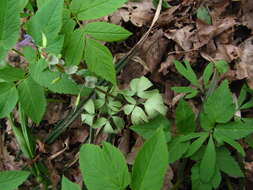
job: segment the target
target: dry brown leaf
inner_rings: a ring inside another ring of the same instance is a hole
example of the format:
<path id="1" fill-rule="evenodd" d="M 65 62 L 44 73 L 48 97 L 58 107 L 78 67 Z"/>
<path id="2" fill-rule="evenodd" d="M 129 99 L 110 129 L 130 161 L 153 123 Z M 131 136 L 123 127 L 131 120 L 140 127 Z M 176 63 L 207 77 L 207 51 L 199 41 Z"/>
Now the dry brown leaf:
<path id="1" fill-rule="evenodd" d="M 130 141 L 130 133 L 129 129 L 124 129 L 122 133 L 122 135 L 119 140 L 119 144 L 118 147 L 124 155 L 126 158 L 126 156 L 129 152 L 129 148 L 130 144 L 129 139 Z"/>
<path id="2" fill-rule="evenodd" d="M 240 79 L 246 78 L 247 80 L 248 85 L 253 89 L 253 37 L 244 42 L 245 43 L 241 46 L 242 52 L 242 54 L 240 63 L 237 64 L 237 78 Z"/>
<path id="3" fill-rule="evenodd" d="M 171 182 L 174 176 L 174 173 L 171 167 L 169 166 L 171 165 L 169 165 L 165 175 L 164 182 L 162 189 L 163 190 L 170 190 L 173 186 L 172 182 Z"/>
<path id="4" fill-rule="evenodd" d="M 139 152 L 140 149 L 143 144 L 144 143 L 142 138 L 139 136 L 138 136 L 134 145 L 132 148 L 130 153 L 128 154 L 126 159 L 128 164 L 131 165 L 133 164 L 138 152 Z"/>

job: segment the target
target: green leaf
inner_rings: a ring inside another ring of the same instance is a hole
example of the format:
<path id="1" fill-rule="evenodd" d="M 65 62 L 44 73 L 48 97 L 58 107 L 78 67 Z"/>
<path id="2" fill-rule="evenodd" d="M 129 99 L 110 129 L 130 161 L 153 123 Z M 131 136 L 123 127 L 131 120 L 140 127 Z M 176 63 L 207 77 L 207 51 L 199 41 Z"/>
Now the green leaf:
<path id="1" fill-rule="evenodd" d="M 85 183 L 89 190 L 99 190 L 103 189 L 110 190 L 121 189 L 125 189 L 129 185 L 130 181 L 130 175 L 128 171 L 127 165 L 123 155 L 118 149 L 108 143 L 103 142 L 103 149 L 99 148 L 99 146 L 90 144 L 86 144 L 81 147 L 80 154 L 80 167 Z"/>
<path id="2" fill-rule="evenodd" d="M 144 123 L 144 122 L 148 122 L 148 119 L 145 113 L 141 107 L 137 106 L 135 106 L 131 114 L 131 120 L 134 125 L 136 125 Z"/>
<path id="3" fill-rule="evenodd" d="M 132 33 L 121 27 L 117 25 L 104 22 L 92 22 L 85 25 L 84 29 L 84 33 L 91 36 L 96 39 L 99 40 L 108 42 L 121 41 L 127 39 Z"/>
<path id="4" fill-rule="evenodd" d="M 185 66 L 180 62 L 176 60 L 173 61 L 173 62 L 175 65 L 177 71 L 189 81 L 191 82 L 191 84 L 197 87 L 201 86 L 200 85 L 199 83 L 196 75 L 191 67 L 190 63 L 188 61 L 184 61 Z"/>
<path id="5" fill-rule="evenodd" d="M 36 0 L 38 9 L 40 9 L 50 0 Z"/>
<path id="6" fill-rule="evenodd" d="M 136 95 L 140 96 L 141 93 L 146 90 L 152 86 L 152 84 L 146 77 L 142 76 L 143 77 L 133 79 L 132 81 L 131 79 L 130 86 L 131 90 L 136 93 L 138 94 Z"/>
<path id="7" fill-rule="evenodd" d="M 37 49 L 36 51 L 33 47 L 29 46 L 24 46 L 22 49 L 22 53 L 23 53 L 25 58 L 28 63 L 36 62 L 37 60 Z"/>
<path id="8" fill-rule="evenodd" d="M 205 130 L 205 131 L 209 131 L 213 128 L 215 127 L 215 122 L 214 118 L 212 118 L 208 117 L 212 115 L 207 114 L 202 111 L 201 110 L 200 116 L 200 120 L 201 128 Z"/>
<path id="9" fill-rule="evenodd" d="M 238 107 L 241 107 L 241 104 L 242 106 L 245 100 L 246 100 L 247 94 L 247 86 L 244 84 L 241 89 L 240 92 L 239 96 L 237 102 L 238 100 Z"/>
<path id="10" fill-rule="evenodd" d="M 12 87 L 7 90 L 3 93 L 0 93 L 0 118 L 8 117 L 9 115 L 12 111 L 17 103 L 18 99 L 18 93 L 16 88 L 15 85 L 11 84 Z M 3 84 L 4 83 L 0 83 L 0 88 L 1 88 Z M 5 84 L 3 87 L 5 88 L 6 86 Z"/>
<path id="11" fill-rule="evenodd" d="M 9 65 L 5 66 L 0 68 L 0 79 L 2 79 L 6 81 L 11 82 L 19 80 L 24 79 L 25 75 L 24 71 L 21 69 L 13 67 Z"/>
<path id="12" fill-rule="evenodd" d="M 66 44 L 66 49 L 64 50 L 64 54 L 65 60 L 67 65 L 79 65 L 81 60 L 83 56 L 84 47 L 85 45 L 84 30 L 82 29 L 77 29 L 68 36 L 68 44 Z"/>
<path id="13" fill-rule="evenodd" d="M 227 72 L 229 70 L 229 66 L 227 62 L 224 60 L 219 60 L 221 61 L 216 61 L 215 64 L 216 69 L 220 72 L 219 73 L 223 74 Z"/>
<path id="14" fill-rule="evenodd" d="M 200 164 L 198 163 L 194 165 L 191 169 L 191 176 L 192 186 L 192 190 L 212 190 L 212 185 L 211 181 L 210 183 L 203 183 L 200 179 Z"/>
<path id="15" fill-rule="evenodd" d="M 186 153 L 185 157 L 189 157 L 191 156 L 198 151 L 203 144 L 206 140 L 209 135 L 209 133 L 205 133 L 201 136 L 190 145 L 187 152 Z"/>
<path id="16" fill-rule="evenodd" d="M 131 188 L 133 190 L 156 190 L 161 189 L 168 164 L 168 154 L 165 136 L 162 129 L 160 128 L 153 137 L 146 141 L 136 157 L 133 167 L 132 179 Z"/>
<path id="17" fill-rule="evenodd" d="M 229 138 L 218 133 L 214 133 L 214 138 L 219 142 L 223 142 L 223 141 L 235 148 L 242 156 L 245 156 L 245 152 L 241 145 L 237 142 Z"/>
<path id="18" fill-rule="evenodd" d="M 222 148 L 217 149 L 217 164 L 219 169 L 225 173 L 232 177 L 244 177 L 244 175 L 239 165 L 232 156 L 231 156 L 229 151 L 224 147 Z"/>
<path id="19" fill-rule="evenodd" d="M 212 20 L 208 10 L 204 7 L 199 7 L 197 10 L 197 18 L 201 20 L 207 24 L 211 25 L 212 24 Z"/>
<path id="20" fill-rule="evenodd" d="M 19 96 L 19 100 L 25 112 L 32 120 L 38 124 L 41 120 L 44 114 L 46 107 L 46 100 L 44 92 L 44 89 L 39 85 L 30 77 L 20 83 L 18 87 Z"/>
<path id="21" fill-rule="evenodd" d="M 28 0 L 20 0 L 19 5 L 21 11 L 23 11 L 23 10 L 26 6 L 28 2 Z"/>
<path id="22" fill-rule="evenodd" d="M 176 126 L 179 132 L 183 134 L 187 134 L 195 131 L 196 127 L 195 119 L 195 115 L 191 107 L 187 102 L 182 99 L 181 99 L 178 104 L 177 106 L 175 116 L 176 114 Z"/>
<path id="23" fill-rule="evenodd" d="M 64 0 L 56 0 L 58 1 L 53 0 L 49 0 L 43 5 L 29 21 L 27 25 L 28 32 L 33 38 L 33 39 L 37 45 L 42 46 L 42 33 L 46 36 L 47 40 L 47 47 L 49 47 L 53 45 L 58 41 L 59 41 L 58 34 L 60 31 L 62 26 L 63 6 Z"/>
<path id="24" fill-rule="evenodd" d="M 213 120 L 218 123 L 225 123 L 229 121 L 233 116 L 235 111 L 235 106 L 233 103 L 233 101 L 231 93 L 229 89 L 228 82 L 227 80 L 224 80 L 219 87 L 215 90 L 211 96 L 209 96 L 207 100 L 204 104 L 204 110 L 205 114 L 208 114 L 208 118 L 209 116 L 210 120 Z"/>
<path id="25" fill-rule="evenodd" d="M 200 163 L 200 178 L 203 183 L 209 183 L 211 180 L 215 172 L 216 158 L 216 154 L 215 147 L 212 136 L 210 136 L 209 139 L 208 144 L 205 151 L 203 158 Z"/>
<path id="26" fill-rule="evenodd" d="M 62 178 L 61 189 L 62 190 L 81 190 L 80 186 L 77 184 L 70 181 L 70 180 L 63 176 Z"/>
<path id="27" fill-rule="evenodd" d="M 27 179 L 30 174 L 29 172 L 23 171 L 0 171 L 0 185 L 2 189 L 7 190 L 13 190 L 17 188 L 20 185 Z"/>
<path id="28" fill-rule="evenodd" d="M 116 73 L 115 68 L 113 62 L 113 58 L 111 53 L 108 48 L 102 45 L 94 40 L 90 39 L 87 38 L 86 40 L 85 55 L 85 60 L 88 67 L 88 70 L 95 73 L 97 75 L 108 81 L 109 81 L 113 84 L 116 85 Z"/>
<path id="29" fill-rule="evenodd" d="M 77 15 L 78 19 L 81 20 L 87 20 L 96 19 L 110 14 L 117 10 L 117 8 L 119 8 L 128 0 L 84 0 L 86 1 L 80 0 L 73 0 L 70 6 L 70 8 L 73 14 Z"/>
<path id="30" fill-rule="evenodd" d="M 167 109 L 163 102 L 163 99 L 160 93 L 156 93 L 154 94 L 149 98 L 148 99 L 144 104 L 145 110 L 149 117 L 149 118 L 153 118 L 157 116 L 158 114 L 165 115 L 166 115 Z"/>
<path id="31" fill-rule="evenodd" d="M 0 60 L 5 58 L 6 52 L 15 45 L 18 39 L 19 33 L 19 27 L 20 23 L 19 19 L 20 7 L 20 3 L 19 3 L 15 0 L 1 0 L 0 3 L 0 52 Z"/>
<path id="32" fill-rule="evenodd" d="M 198 90 L 191 87 L 172 87 L 171 89 L 177 93 L 184 93 L 186 94 L 185 98 L 188 99 L 192 98 L 198 95 L 199 91 Z"/>
<path id="33" fill-rule="evenodd" d="M 204 72 L 203 73 L 203 79 L 205 88 L 208 88 L 208 84 L 211 77 L 213 73 L 213 63 L 209 63 L 205 68 Z"/>
<path id="34" fill-rule="evenodd" d="M 133 126 L 129 128 L 141 136 L 145 139 L 149 139 L 150 138 L 154 135 L 158 128 L 162 128 L 164 131 L 166 138 L 167 142 L 170 140 L 171 136 L 169 132 L 169 130 L 171 126 L 170 122 L 167 119 L 167 118 L 161 115 L 158 116 L 152 120 L 147 123 L 137 125 L 133 125 Z"/>
<path id="35" fill-rule="evenodd" d="M 225 136 L 231 139 L 236 140 L 243 138 L 247 136 L 253 132 L 253 119 L 244 119 L 244 121 L 236 121 L 224 124 L 218 125 L 216 127 L 214 133 L 217 133 L 223 136 Z"/>
<path id="36" fill-rule="evenodd" d="M 169 158 L 169 163 L 172 163 L 180 159 L 188 149 L 190 143 L 188 142 L 183 142 L 182 139 L 184 136 L 179 136 L 175 138 L 168 144 Z"/>

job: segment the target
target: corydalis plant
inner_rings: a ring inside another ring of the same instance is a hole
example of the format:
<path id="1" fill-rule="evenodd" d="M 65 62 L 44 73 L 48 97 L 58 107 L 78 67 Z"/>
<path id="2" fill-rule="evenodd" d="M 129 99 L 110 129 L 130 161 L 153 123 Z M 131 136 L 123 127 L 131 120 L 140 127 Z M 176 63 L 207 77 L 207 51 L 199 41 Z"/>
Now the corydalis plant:
<path id="1" fill-rule="evenodd" d="M 132 123 L 136 125 L 146 123 L 159 115 L 165 115 L 167 110 L 165 105 L 164 105 L 162 97 L 158 90 L 149 90 L 153 85 L 146 77 L 142 77 L 131 80 L 129 89 L 120 90 L 115 87 L 111 88 L 102 86 L 95 87 L 96 91 L 97 97 L 88 101 L 84 108 L 85 112 L 82 116 L 82 121 L 90 126 L 94 128 L 99 128 L 104 127 L 104 131 L 111 133 L 120 131 L 124 126 L 123 114 L 129 117 Z"/>

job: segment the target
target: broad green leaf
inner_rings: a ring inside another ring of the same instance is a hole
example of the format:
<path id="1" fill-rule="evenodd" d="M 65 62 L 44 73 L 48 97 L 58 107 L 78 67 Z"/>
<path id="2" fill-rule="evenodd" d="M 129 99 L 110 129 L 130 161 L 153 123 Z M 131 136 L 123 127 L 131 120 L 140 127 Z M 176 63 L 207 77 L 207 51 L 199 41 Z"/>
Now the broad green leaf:
<path id="1" fill-rule="evenodd" d="M 17 103 L 18 99 L 18 93 L 16 88 L 13 84 L 12 86 L 13 87 L 5 91 L 5 93 L 0 93 L 0 118 L 8 117 L 9 115 L 12 111 Z M 0 88 L 2 87 L 0 82 Z M 6 85 L 5 86 L 6 88 Z"/>
<path id="2" fill-rule="evenodd" d="M 5 82 L 0 82 L 0 95 L 4 94 L 5 93 L 15 86 L 13 83 Z"/>
<path id="3" fill-rule="evenodd" d="M 219 60 L 221 61 L 216 61 L 215 64 L 216 69 L 220 72 L 219 73 L 223 74 L 227 72 L 229 70 L 229 66 L 227 62 L 224 60 Z"/>
<path id="4" fill-rule="evenodd" d="M 66 39 L 69 40 L 69 37 L 67 35 L 71 34 L 74 30 L 76 24 L 74 20 L 71 18 L 71 14 L 70 10 L 65 8 L 63 11 L 63 25 L 61 29 L 61 33 L 65 35 L 65 41 Z"/>
<path id="5" fill-rule="evenodd" d="M 213 63 L 209 63 L 205 68 L 203 75 L 203 80 L 205 88 L 209 87 L 208 86 L 209 81 L 213 73 Z"/>
<path id="6" fill-rule="evenodd" d="M 112 13 L 122 6 L 128 0 L 84 0 L 86 1 L 80 0 L 73 0 L 70 6 L 70 8 L 73 14 L 77 15 L 77 18 L 80 20 L 88 20 L 95 19 L 108 15 Z"/>
<path id="7" fill-rule="evenodd" d="M 238 107 L 242 107 L 241 106 L 244 102 L 246 100 L 247 94 L 247 86 L 244 84 L 241 89 L 240 92 L 239 96 L 237 100 L 238 104 Z"/>
<path id="8" fill-rule="evenodd" d="M 85 25 L 84 29 L 84 33 L 91 36 L 96 39 L 99 40 L 109 42 L 119 41 L 127 39 L 131 34 L 132 33 L 123 28 L 117 25 L 104 22 L 92 22 Z"/>
<path id="9" fill-rule="evenodd" d="M 2 79 L 6 81 L 11 82 L 19 80 L 24 79 L 25 75 L 24 71 L 21 69 L 13 67 L 9 65 L 5 66 L 0 68 L 0 79 Z"/>
<path id="10" fill-rule="evenodd" d="M 236 140 L 243 138 L 247 136 L 253 132 L 253 120 L 251 119 L 246 119 L 243 121 L 236 121 L 224 124 L 217 125 L 215 129 L 214 133 L 217 133 L 223 136 L 225 136 L 231 139 Z"/>
<path id="11" fill-rule="evenodd" d="M 20 7 L 20 3 L 19 3 L 15 0 L 1 0 L 0 3 L 0 60 L 5 58 L 7 51 L 15 45 L 18 39 L 19 35 L 19 29 L 20 23 L 19 19 Z"/>
<path id="12" fill-rule="evenodd" d="M 19 4 L 20 10 L 23 11 L 23 10 L 26 6 L 28 2 L 28 0 L 18 0 L 20 1 Z"/>
<path id="13" fill-rule="evenodd" d="M 115 68 L 113 62 L 113 58 L 111 53 L 108 48 L 102 45 L 94 40 L 87 38 L 86 37 L 85 56 L 85 60 L 88 67 L 88 70 L 92 72 L 115 85 L 116 85 L 116 73 Z"/>
<path id="14" fill-rule="evenodd" d="M 152 84 L 146 77 L 142 76 L 142 77 L 131 80 L 130 85 L 131 90 L 136 93 L 137 93 L 137 94 L 139 97 L 140 93 L 146 90 L 152 86 Z"/>
<path id="15" fill-rule="evenodd" d="M 225 148 L 221 148 L 217 149 L 217 164 L 219 169 L 225 173 L 232 177 L 244 177 L 244 175 L 239 165 L 233 157 L 231 156 L 229 151 L 224 147 Z"/>
<path id="16" fill-rule="evenodd" d="M 221 178 L 219 170 L 218 170 L 216 166 L 216 170 L 215 173 L 213 177 L 209 183 L 203 183 L 200 179 L 200 168 L 199 163 L 198 163 L 194 165 L 191 170 L 191 174 L 192 188 L 194 190 L 212 190 L 212 187 L 219 185 L 220 183 Z"/>
<path id="17" fill-rule="evenodd" d="M 215 169 L 215 173 L 213 177 L 211 183 L 212 181 L 212 184 L 213 188 L 217 189 L 219 186 L 221 182 L 222 178 L 221 173 L 217 165 L 216 165 Z"/>
<path id="18" fill-rule="evenodd" d="M 232 139 L 229 138 L 218 133 L 214 133 L 214 137 L 219 143 L 219 141 L 221 142 L 225 142 L 233 147 L 243 156 L 245 156 L 245 152 L 241 145 L 237 142 Z"/>
<path id="19" fill-rule="evenodd" d="M 211 96 L 209 96 L 207 100 L 204 104 L 204 112 L 207 114 L 211 121 L 212 120 L 213 120 L 218 123 L 225 123 L 229 121 L 233 116 L 235 111 L 235 106 L 233 103 L 233 101 L 231 93 L 229 89 L 228 82 L 227 80 L 226 80 L 221 83 L 221 84 L 213 93 Z"/>
<path id="20" fill-rule="evenodd" d="M 182 99 L 181 99 L 178 104 L 177 106 L 175 116 L 176 114 L 176 126 L 178 131 L 183 134 L 187 134 L 195 131 L 196 125 L 195 120 L 195 116 L 194 112 L 193 112 L 191 107 L 187 102 Z"/>
<path id="21" fill-rule="evenodd" d="M 25 46 L 21 49 L 23 50 L 23 54 L 25 58 L 28 63 L 36 62 L 37 60 L 37 49 L 36 51 L 33 47 L 29 46 Z"/>
<path id="22" fill-rule="evenodd" d="M 177 71 L 189 81 L 191 82 L 191 84 L 197 87 L 201 86 L 200 85 L 199 83 L 196 75 L 191 67 L 190 63 L 188 61 L 184 61 L 185 66 L 180 62 L 176 60 L 173 61 L 173 62 L 175 65 Z"/>
<path id="23" fill-rule="evenodd" d="M 83 145 L 80 150 L 80 160 L 79 158 L 80 165 L 80 169 L 82 173 L 84 181 L 89 190 L 99 190 L 103 189 L 110 190 L 121 189 L 125 189 L 129 185 L 130 181 L 130 175 L 128 171 L 127 165 L 123 155 L 118 149 L 108 143 L 103 143 L 103 149 L 96 145 L 88 144 Z"/>
<path id="24" fill-rule="evenodd" d="M 62 190 L 81 190 L 80 186 L 77 184 L 70 181 L 70 180 L 63 176 L 62 178 L 61 189 Z"/>
<path id="25" fill-rule="evenodd" d="M 64 0 L 48 0 L 36 13 L 29 21 L 27 25 L 28 32 L 33 38 L 33 39 L 37 45 L 42 46 L 42 33 L 46 36 L 47 40 L 47 47 L 53 46 L 60 40 L 58 37 L 58 33 L 60 32 L 62 25 L 63 6 Z"/>
<path id="26" fill-rule="evenodd" d="M 155 134 L 155 135 L 145 142 L 143 146 L 139 152 L 135 160 L 133 167 L 132 178 L 131 189 L 134 190 L 157 190 L 162 188 L 164 177 L 168 164 L 168 154 L 166 141 L 165 136 L 162 129 L 160 128 Z"/>
<path id="27" fill-rule="evenodd" d="M 77 29 L 69 35 L 68 44 L 66 44 L 66 48 L 64 51 L 64 55 L 66 64 L 69 65 L 79 65 L 82 58 L 83 58 L 83 54 L 85 43 L 84 33 L 83 29 Z"/>
<path id="28" fill-rule="evenodd" d="M 191 156 L 200 149 L 200 148 L 206 140 L 209 135 L 209 133 L 204 133 L 204 134 L 192 143 L 189 147 L 187 152 L 186 153 L 185 157 L 189 157 Z"/>
<path id="29" fill-rule="evenodd" d="M 188 133 L 190 134 L 180 136 L 180 141 L 183 142 L 191 140 L 195 138 L 198 138 L 206 134 L 206 132 L 202 132 L 194 133 L 196 132 L 192 133 Z"/>
<path id="30" fill-rule="evenodd" d="M 40 9 L 50 0 L 36 0 L 38 9 Z"/>
<path id="31" fill-rule="evenodd" d="M 212 136 L 210 136 L 209 139 L 208 144 L 205 151 L 203 158 L 200 163 L 200 178 L 203 183 L 209 183 L 211 180 L 215 172 L 216 158 L 216 154 L 215 147 Z"/>
<path id="32" fill-rule="evenodd" d="M 158 128 L 163 128 L 166 138 L 167 143 L 171 138 L 171 134 L 170 136 L 169 130 L 171 126 L 170 122 L 167 119 L 167 118 L 161 115 L 159 115 L 154 119 L 146 123 L 137 125 L 133 125 L 133 126 L 129 128 L 141 136 L 145 139 L 148 139 L 152 137 L 155 133 Z"/>
<path id="33" fill-rule="evenodd" d="M 213 118 L 208 117 L 211 115 L 204 113 L 204 111 L 201 111 L 200 116 L 200 120 L 201 128 L 205 130 L 205 131 L 209 131 L 213 128 L 215 127 L 215 119 Z"/>
<path id="34" fill-rule="evenodd" d="M 206 23 L 207 24 L 211 25 L 212 24 L 212 20 L 208 10 L 204 7 L 199 7 L 197 10 L 197 18 Z"/>
<path id="35" fill-rule="evenodd" d="M 0 183 L 1 189 L 6 190 L 13 190 L 17 188 L 20 185 L 27 179 L 30 174 L 29 172 L 23 171 L 0 171 Z"/>
<path id="36" fill-rule="evenodd" d="M 147 100 L 144 104 L 144 107 L 146 112 L 149 117 L 149 118 L 153 118 L 160 114 L 162 115 L 166 115 L 167 108 L 166 107 L 163 102 L 163 99 L 160 93 L 156 93 L 149 98 Z"/>
<path id="37" fill-rule="evenodd" d="M 171 89 L 177 93 L 184 93 L 186 94 L 185 98 L 188 99 L 192 98 L 198 95 L 199 91 L 197 89 L 190 87 L 172 87 Z"/>
<path id="38" fill-rule="evenodd" d="M 244 140 L 252 149 L 253 147 L 253 138 L 251 134 L 249 135 L 248 136 L 244 138 Z"/>
<path id="39" fill-rule="evenodd" d="M 20 83 L 18 87 L 19 96 L 19 100 L 25 112 L 34 122 L 38 124 L 41 120 L 44 114 L 46 107 L 46 100 L 44 92 L 44 89 L 38 84 L 30 77 Z"/>
<path id="40" fill-rule="evenodd" d="M 183 136 L 179 136 L 175 138 L 168 144 L 169 158 L 169 163 L 172 163 L 178 160 L 183 157 L 183 156 L 188 149 L 190 143 L 186 141 L 187 142 L 181 141 Z"/>

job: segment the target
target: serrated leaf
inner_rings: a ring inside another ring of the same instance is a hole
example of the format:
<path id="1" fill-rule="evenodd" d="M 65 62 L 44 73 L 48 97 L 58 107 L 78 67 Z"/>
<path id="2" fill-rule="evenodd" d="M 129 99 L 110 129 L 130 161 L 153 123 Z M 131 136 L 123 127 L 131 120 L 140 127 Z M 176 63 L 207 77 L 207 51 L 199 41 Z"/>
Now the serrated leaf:
<path id="1" fill-rule="evenodd" d="M 0 93 L 0 118 L 8 117 L 9 115 L 12 111 L 17 103 L 18 99 L 18 92 L 15 86 L 16 85 L 11 84 L 12 87 L 8 89 L 3 93 Z M 0 82 L 0 84 L 0 89 L 2 86 Z M 4 89 L 6 86 L 5 84 Z"/>
<path id="2" fill-rule="evenodd" d="M 120 151 L 116 148 L 108 143 L 103 142 L 103 149 L 99 148 L 99 146 L 90 144 L 86 144 L 81 147 L 80 152 L 80 169 L 82 173 L 84 181 L 89 190 L 98 190 L 105 189 L 110 190 L 121 189 L 125 189 L 130 182 L 130 175 L 124 157 Z"/>
<path id="3" fill-rule="evenodd" d="M 244 175 L 239 165 L 232 156 L 231 156 L 229 151 L 224 147 L 222 148 L 217 149 L 217 164 L 219 169 L 225 173 L 232 177 L 244 177 Z"/>
<path id="4" fill-rule="evenodd" d="M 83 29 L 78 29 L 68 35 L 68 42 L 66 45 L 66 49 L 65 49 L 63 54 L 64 54 L 66 64 L 69 65 L 79 65 L 81 60 L 83 57 L 83 53 L 85 44 L 84 31 Z"/>
<path id="5" fill-rule="evenodd" d="M 46 36 L 47 40 L 47 47 L 51 46 L 58 41 L 58 33 L 60 32 L 62 24 L 63 6 L 64 0 L 56 0 L 58 1 L 53 0 L 49 0 L 43 5 L 29 21 L 27 25 L 28 32 L 33 38 L 33 39 L 37 45 L 42 46 L 42 33 Z"/>
<path id="6" fill-rule="evenodd" d="M 167 119 L 167 118 L 161 115 L 159 115 L 154 119 L 146 123 L 137 125 L 133 125 L 133 126 L 129 128 L 141 136 L 145 139 L 149 139 L 150 138 L 154 135 L 158 128 L 162 128 L 164 131 L 166 138 L 167 143 L 171 138 L 171 135 L 169 134 L 169 130 L 171 126 L 170 122 Z"/>
<path id="7" fill-rule="evenodd" d="M 25 75 L 25 72 L 21 69 L 13 67 L 9 65 L 5 66 L 0 68 L 0 79 L 4 80 L 8 82 L 13 82 L 19 80 L 24 79 Z"/>
<path id="8" fill-rule="evenodd" d="M 88 67 L 88 70 L 95 73 L 97 75 L 108 81 L 109 81 L 113 84 L 116 85 L 116 73 L 115 68 L 113 62 L 113 58 L 111 53 L 108 48 L 102 45 L 94 40 L 86 38 L 85 54 L 85 60 Z"/>
<path id="9" fill-rule="evenodd" d="M 201 20 L 207 24 L 211 25 L 212 24 L 212 20 L 210 14 L 209 16 L 209 11 L 204 7 L 199 7 L 197 10 L 197 18 Z"/>
<path id="10" fill-rule="evenodd" d="M 61 190 L 81 190 L 80 186 L 77 184 L 72 182 L 64 176 L 62 177 Z"/>
<path id="11" fill-rule="evenodd" d="M 253 120 L 251 119 L 244 119 L 244 121 L 236 121 L 220 125 L 217 125 L 215 129 L 214 133 L 217 133 L 223 136 L 225 136 L 231 139 L 236 140 L 243 138 L 247 136 L 253 132 Z"/>
<path id="12" fill-rule="evenodd" d="M 34 122 L 38 124 L 41 120 L 44 114 L 46 107 L 46 100 L 44 92 L 44 89 L 38 84 L 30 77 L 20 83 L 18 87 L 19 96 L 19 100 L 25 112 Z"/>
<path id="13" fill-rule="evenodd" d="M 20 185 L 27 179 L 30 174 L 29 172 L 23 171 L 0 171 L 0 185 L 2 189 L 7 190 L 13 190 L 17 188 Z"/>
<path id="14" fill-rule="evenodd" d="M 185 66 L 180 62 L 176 60 L 173 61 L 173 62 L 175 65 L 177 71 L 189 81 L 191 82 L 191 84 L 197 87 L 201 86 L 200 85 L 198 81 L 197 77 L 195 73 L 191 67 L 190 63 L 188 61 L 184 61 Z"/>
<path id="15" fill-rule="evenodd" d="M 208 86 L 209 81 L 213 73 L 213 63 L 209 63 L 205 68 L 204 72 L 203 73 L 203 80 L 205 88 L 209 87 Z"/>
<path id="16" fill-rule="evenodd" d="M 19 19 L 20 7 L 20 3 L 19 3 L 15 0 L 1 0 L 0 3 L 0 52 L 0 60 L 5 58 L 7 51 L 15 45 L 18 39 L 19 33 L 19 29 L 20 23 Z"/>
<path id="17" fill-rule="evenodd" d="M 187 102 L 182 99 L 181 99 L 178 104 L 177 106 L 175 116 L 176 114 L 176 126 L 179 132 L 183 134 L 187 134 L 195 131 L 196 126 L 195 119 L 195 115 L 190 106 Z"/>
<path id="18" fill-rule="evenodd" d="M 156 190 L 161 189 L 163 182 L 164 177 L 168 163 L 168 153 L 166 141 L 165 136 L 162 129 L 160 128 L 155 134 L 152 138 L 145 142 L 143 146 L 139 152 L 135 160 L 133 167 L 132 178 L 131 189 L 134 190 Z"/>
<path id="19" fill-rule="evenodd" d="M 204 111 L 208 116 L 211 119 L 209 120 L 213 120 L 218 123 L 225 123 L 229 121 L 233 116 L 235 111 L 235 106 L 233 103 L 233 101 L 231 93 L 229 89 L 228 82 L 227 80 L 224 80 L 219 87 L 215 90 L 211 96 L 209 96 L 207 100 L 204 104 Z"/>
<path id="20" fill-rule="evenodd" d="M 209 135 L 209 133 L 205 133 L 201 136 L 190 145 L 187 152 L 186 153 L 185 157 L 189 157 L 191 156 L 198 151 L 203 144 L 206 140 Z"/>
<path id="21" fill-rule="evenodd" d="M 178 160 L 183 157 L 184 154 L 188 149 L 190 143 L 186 141 L 187 142 L 181 141 L 183 136 L 179 136 L 175 138 L 168 144 L 169 158 L 169 163 L 172 163 Z"/>
<path id="22" fill-rule="evenodd" d="M 205 152 L 203 158 L 200 163 L 200 178 L 203 183 L 209 183 L 211 180 L 215 172 L 216 158 L 216 152 L 215 147 L 212 136 L 210 136 L 209 139 Z"/>
<path id="23" fill-rule="evenodd" d="M 89 35 L 98 40 L 109 42 L 120 41 L 127 39 L 132 33 L 121 27 L 117 25 L 104 22 L 92 22 L 85 25 L 84 29 L 84 33 L 87 35 Z"/>
<path id="24" fill-rule="evenodd" d="M 73 0 L 70 6 L 70 8 L 73 14 L 77 15 L 78 19 L 81 20 L 87 20 L 96 19 L 110 14 L 117 10 L 117 8 L 119 8 L 128 0 L 84 0 L 86 1 L 80 0 Z"/>

